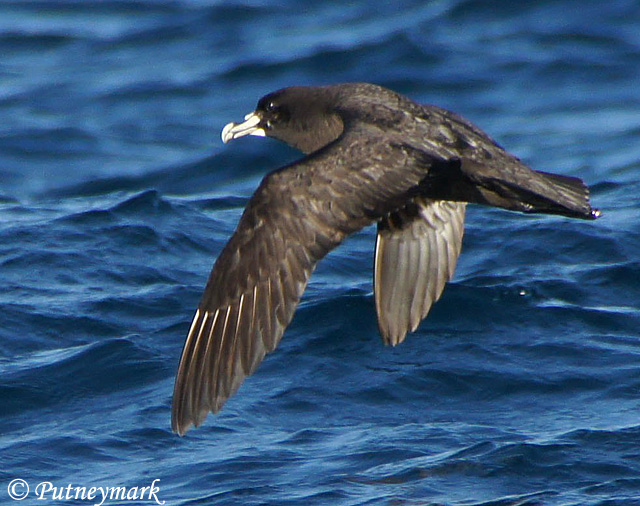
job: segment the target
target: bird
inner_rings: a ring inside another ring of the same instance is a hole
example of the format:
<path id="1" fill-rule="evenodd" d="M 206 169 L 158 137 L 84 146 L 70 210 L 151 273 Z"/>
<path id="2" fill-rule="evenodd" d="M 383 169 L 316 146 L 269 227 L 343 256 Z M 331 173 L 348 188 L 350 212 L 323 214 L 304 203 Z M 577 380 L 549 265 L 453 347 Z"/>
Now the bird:
<path id="1" fill-rule="evenodd" d="M 588 186 L 579 178 L 532 170 L 467 119 L 440 107 L 422 104 L 382 86 L 366 83 L 345 83 L 320 86 L 292 86 L 264 95 L 242 122 L 227 124 L 222 131 L 223 143 L 248 135 L 275 138 L 304 153 L 302 158 L 267 174 L 249 200 L 232 237 L 223 248 L 212 269 L 186 339 L 175 379 L 171 420 L 172 430 L 180 435 L 202 424 L 209 412 L 215 413 L 277 345 L 290 321 L 316 264 L 348 236 L 367 226 L 377 223 L 373 291 L 379 330 L 385 344 L 396 345 L 417 328 L 452 277 L 461 248 L 467 203 L 481 204 L 524 213 L 544 213 L 589 220 L 599 217 L 601 212 L 591 207 Z"/>

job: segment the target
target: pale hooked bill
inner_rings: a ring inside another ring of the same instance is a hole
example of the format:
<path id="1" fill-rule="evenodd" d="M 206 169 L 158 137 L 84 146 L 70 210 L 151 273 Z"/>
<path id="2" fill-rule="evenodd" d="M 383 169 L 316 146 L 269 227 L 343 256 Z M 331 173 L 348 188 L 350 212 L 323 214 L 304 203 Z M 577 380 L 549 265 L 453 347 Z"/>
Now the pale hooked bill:
<path id="1" fill-rule="evenodd" d="M 230 140 L 247 135 L 259 136 L 260 137 L 265 137 L 266 133 L 263 128 L 258 126 L 262 120 L 256 113 L 252 112 L 245 116 L 245 121 L 241 123 L 229 122 L 222 130 L 221 136 L 223 143 L 228 143 Z"/>

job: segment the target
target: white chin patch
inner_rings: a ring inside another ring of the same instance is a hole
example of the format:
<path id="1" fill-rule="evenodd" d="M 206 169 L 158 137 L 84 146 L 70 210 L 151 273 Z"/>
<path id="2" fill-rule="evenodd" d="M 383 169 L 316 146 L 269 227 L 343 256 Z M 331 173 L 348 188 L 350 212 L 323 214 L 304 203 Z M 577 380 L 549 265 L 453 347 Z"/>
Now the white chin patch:
<path id="1" fill-rule="evenodd" d="M 263 128 L 258 126 L 262 119 L 254 112 L 245 115 L 245 121 L 241 123 L 237 123 L 231 122 L 224 127 L 221 134 L 222 141 L 226 143 L 233 139 L 244 136 L 249 135 L 264 137 L 267 135 Z"/>

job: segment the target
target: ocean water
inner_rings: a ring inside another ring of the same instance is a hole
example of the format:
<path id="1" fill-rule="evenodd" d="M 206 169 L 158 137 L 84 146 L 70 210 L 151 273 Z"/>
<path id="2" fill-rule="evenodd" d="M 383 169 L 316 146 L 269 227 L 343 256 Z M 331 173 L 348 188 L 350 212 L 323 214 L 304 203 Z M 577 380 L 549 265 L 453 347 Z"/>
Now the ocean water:
<path id="1" fill-rule="evenodd" d="M 549 0 L 520 2 L 467 0 L 372 2 L 265 0 L 2 0 L 0 12 L 0 503 L 10 505 L 28 491 L 20 504 L 313 505 L 640 505 L 640 6 L 633 0 Z M 604 212 L 597 222 L 522 215 L 478 207 L 469 208 L 463 251 L 456 276 L 419 330 L 394 349 L 383 346 L 377 332 L 371 286 L 374 227 L 355 235 L 321 263 L 281 344 L 219 413 L 181 439 L 169 430 L 173 380 L 186 333 L 213 261 L 233 231 L 246 201 L 265 173 L 300 156 L 270 139 L 245 138 L 223 146 L 219 136 L 222 125 L 251 111 L 259 97 L 282 86 L 368 80 L 463 114 L 536 169 L 582 177 L 591 187 L 593 204 Z M 128 496 L 101 497 L 98 487 L 124 487 Z"/>

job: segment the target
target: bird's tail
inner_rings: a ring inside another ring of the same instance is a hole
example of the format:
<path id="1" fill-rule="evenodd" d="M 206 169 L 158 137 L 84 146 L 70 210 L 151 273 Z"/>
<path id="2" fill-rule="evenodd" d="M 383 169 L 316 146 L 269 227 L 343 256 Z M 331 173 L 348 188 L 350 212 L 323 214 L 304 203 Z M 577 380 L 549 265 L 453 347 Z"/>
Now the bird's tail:
<path id="1" fill-rule="evenodd" d="M 597 219 L 601 213 L 591 207 L 589 199 L 589 189 L 581 179 L 533 170 L 523 166 L 519 173 L 513 173 L 505 171 L 497 177 L 491 173 L 483 174 L 477 169 L 473 171 L 471 179 L 475 182 L 471 187 L 467 187 L 463 200 L 499 207 L 510 210 L 533 213 L 553 214 L 582 219 Z"/>
<path id="2" fill-rule="evenodd" d="M 593 220 L 600 216 L 600 211 L 591 207 L 588 186 L 579 178 L 554 174 L 533 170 L 515 159 L 508 159 L 492 164 L 484 164 L 468 159 L 461 161 L 434 164 L 431 157 L 429 174 L 425 181 L 429 194 L 438 199 L 482 204 L 525 213 L 534 213 L 553 214 L 582 219 Z"/>
<path id="3" fill-rule="evenodd" d="M 600 211 L 591 207 L 589 199 L 589 187 L 579 178 L 543 172 L 534 171 L 540 178 L 539 184 L 546 187 L 545 192 L 530 192 L 526 189 L 522 189 L 525 193 L 529 193 L 528 197 L 523 194 L 523 200 L 532 206 L 529 212 L 556 214 L 583 219 L 596 219 L 601 215 Z"/>

